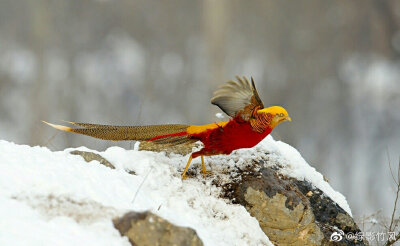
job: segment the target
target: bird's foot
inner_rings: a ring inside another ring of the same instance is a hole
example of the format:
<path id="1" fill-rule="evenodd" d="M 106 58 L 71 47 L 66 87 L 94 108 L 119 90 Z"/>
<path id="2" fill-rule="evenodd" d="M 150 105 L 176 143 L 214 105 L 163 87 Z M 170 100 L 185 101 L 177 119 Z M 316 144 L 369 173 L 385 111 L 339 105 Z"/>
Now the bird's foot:
<path id="1" fill-rule="evenodd" d="M 212 174 L 212 171 L 202 170 L 203 177 L 204 176 Z"/>

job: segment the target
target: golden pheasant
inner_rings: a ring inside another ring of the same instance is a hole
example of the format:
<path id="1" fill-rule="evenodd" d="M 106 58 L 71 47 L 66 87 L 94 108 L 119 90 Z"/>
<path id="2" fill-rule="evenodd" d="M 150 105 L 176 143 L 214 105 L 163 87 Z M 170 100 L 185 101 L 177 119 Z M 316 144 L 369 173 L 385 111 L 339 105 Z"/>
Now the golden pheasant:
<path id="1" fill-rule="evenodd" d="M 117 141 L 122 140 L 127 140 L 150 141 L 156 144 L 167 144 L 171 146 L 199 141 L 204 145 L 200 150 L 191 154 L 182 175 L 182 179 L 186 179 L 186 173 L 193 158 L 200 156 L 202 164 L 202 173 L 205 174 L 209 172 L 205 169 L 204 156 L 218 155 L 223 154 L 228 155 L 234 150 L 242 148 L 250 148 L 256 145 L 263 139 L 280 123 L 291 120 L 287 111 L 282 107 L 276 105 L 265 109 L 256 89 L 253 78 L 250 83 L 246 77 L 243 78 L 236 76 L 237 81 L 229 81 L 214 92 L 214 96 L 210 102 L 218 107 L 232 118 L 228 121 L 203 125 L 190 125 L 176 124 L 141 126 L 116 126 L 82 123 L 68 122 L 81 128 L 74 128 L 43 122 L 53 127 L 60 130 L 81 134 L 101 139 Z"/>

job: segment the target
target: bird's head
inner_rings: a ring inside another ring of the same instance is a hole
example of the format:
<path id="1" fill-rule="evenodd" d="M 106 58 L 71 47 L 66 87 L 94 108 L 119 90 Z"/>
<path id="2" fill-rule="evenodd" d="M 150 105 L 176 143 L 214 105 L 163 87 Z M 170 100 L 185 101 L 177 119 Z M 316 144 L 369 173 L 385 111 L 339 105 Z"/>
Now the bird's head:
<path id="1" fill-rule="evenodd" d="M 273 107 L 264 108 L 256 111 L 260 118 L 265 119 L 264 121 L 269 127 L 273 128 L 277 126 L 279 124 L 285 121 L 291 121 L 291 117 L 290 119 L 288 112 L 282 107 L 278 106 L 271 106 Z"/>

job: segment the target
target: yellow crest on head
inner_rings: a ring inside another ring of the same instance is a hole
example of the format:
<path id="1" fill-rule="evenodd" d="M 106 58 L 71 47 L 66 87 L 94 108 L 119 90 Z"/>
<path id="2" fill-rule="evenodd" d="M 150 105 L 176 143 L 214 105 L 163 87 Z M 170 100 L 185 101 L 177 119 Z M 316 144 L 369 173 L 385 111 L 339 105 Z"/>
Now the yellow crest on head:
<path id="1" fill-rule="evenodd" d="M 257 113 L 269 113 L 273 115 L 279 114 L 278 115 L 282 114 L 282 116 L 289 116 L 287 110 L 280 106 L 272 106 L 270 107 L 258 110 Z"/>
<path id="2" fill-rule="evenodd" d="M 281 116 L 279 117 L 284 117 L 286 120 L 291 121 L 291 117 L 290 119 L 288 112 L 283 107 L 279 106 L 272 106 L 270 107 L 258 110 L 257 113 L 262 113 L 266 114 L 269 113 L 275 116 L 276 115 Z"/>

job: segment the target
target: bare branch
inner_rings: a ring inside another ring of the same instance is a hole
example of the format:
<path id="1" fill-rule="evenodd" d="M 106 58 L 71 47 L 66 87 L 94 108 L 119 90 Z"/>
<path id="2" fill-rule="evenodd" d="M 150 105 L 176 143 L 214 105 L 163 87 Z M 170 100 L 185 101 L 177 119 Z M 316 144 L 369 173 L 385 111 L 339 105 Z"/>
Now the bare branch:
<path id="1" fill-rule="evenodd" d="M 388 162 L 389 167 L 391 176 L 393 180 L 396 184 L 397 185 L 400 183 L 398 182 L 397 182 L 395 178 L 391 167 L 390 158 L 388 148 L 387 146 L 386 150 L 387 154 Z"/>
<path id="2" fill-rule="evenodd" d="M 390 240 L 388 240 L 384 245 L 384 246 L 388 246 L 392 245 L 397 242 L 400 238 L 400 233 L 398 233 L 395 237 L 395 239 L 393 240 L 388 241 Z"/>
<path id="3" fill-rule="evenodd" d="M 387 232 L 393 232 L 396 228 L 398 225 L 399 220 L 394 218 L 396 214 L 397 204 L 398 200 L 400 191 L 400 181 L 399 183 L 400 177 L 400 158 L 399 160 L 397 174 L 397 183 L 396 181 L 397 187 L 396 196 L 393 210 L 391 218 L 391 222 L 389 227 L 389 231 Z M 396 242 L 400 239 L 400 232 L 398 232 L 394 240 L 388 240 L 385 244 L 385 246 L 393 245 Z M 390 164 L 389 165 L 390 167 Z"/>
<path id="4" fill-rule="evenodd" d="M 400 188 L 400 182 L 395 183 L 397 184 L 397 190 L 396 195 L 395 202 L 391 218 L 391 223 L 389 227 L 389 231 L 392 231 L 393 227 L 392 228 L 395 219 L 394 218 L 396 212 L 398 199 L 399 198 Z M 398 176 L 397 178 L 399 181 L 400 177 L 400 161 L 399 159 L 398 170 L 397 169 Z"/>

